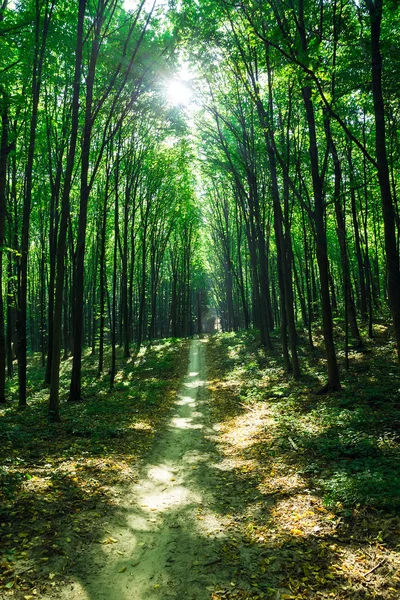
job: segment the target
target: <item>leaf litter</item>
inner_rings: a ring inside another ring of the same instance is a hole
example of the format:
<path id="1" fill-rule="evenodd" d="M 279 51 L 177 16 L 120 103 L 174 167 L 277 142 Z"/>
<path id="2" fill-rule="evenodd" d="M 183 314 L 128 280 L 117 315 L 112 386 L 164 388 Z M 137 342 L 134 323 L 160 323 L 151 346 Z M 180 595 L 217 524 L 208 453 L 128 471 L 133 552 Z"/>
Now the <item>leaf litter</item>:
<path id="1" fill-rule="evenodd" d="M 301 383 L 293 382 L 285 375 L 277 355 L 266 356 L 250 333 L 214 336 L 207 344 L 213 427 L 221 456 L 215 472 L 215 509 L 225 520 L 221 539 L 211 556 L 192 563 L 192 570 L 208 572 L 209 584 L 202 588 L 211 600 L 305 599 L 334 598 L 338 600 L 397 599 L 400 595 L 399 520 L 397 488 L 389 485 L 374 491 L 376 481 L 386 482 L 386 471 L 399 456 L 397 395 L 400 379 L 382 339 L 375 341 L 373 364 L 366 369 L 364 355 L 354 355 L 344 382 L 344 393 L 321 399 L 309 392 L 320 382 L 322 371 L 309 366 Z M 92 391 L 84 405 L 66 407 L 65 420 L 57 430 L 45 429 L 45 437 L 39 433 L 45 422 L 44 398 L 37 398 L 29 411 L 19 417 L 9 408 L 4 411 L 8 444 L 1 478 L 6 482 L 1 524 L 2 540 L 1 585 L 7 597 L 30 600 L 65 585 L 76 565 L 74 559 L 81 540 L 88 544 L 98 541 L 110 549 L 119 542 L 98 525 L 111 513 L 126 485 L 137 481 L 139 461 L 150 451 L 156 433 L 165 426 L 186 350 L 182 345 L 170 352 L 168 388 L 159 384 L 156 365 L 148 371 L 133 368 L 123 375 L 113 396 L 96 394 L 96 383 L 93 376 Z M 359 476 L 366 465 L 373 483 Z M 159 583 L 153 583 L 154 594 L 164 593 Z M 179 523 L 168 523 L 167 528 L 180 531 Z M 126 566 L 119 567 L 117 577 L 125 577 Z M 112 403 L 99 418 L 104 401 Z M 219 572 L 230 573 L 220 584 Z M 125 385 L 126 380 L 134 382 L 133 390 Z M 151 353 L 140 362 L 152 361 Z M 97 435 L 103 426 L 107 435 Z M 140 560 L 128 565 L 138 567 Z"/>
<path id="2" fill-rule="evenodd" d="M 251 600 L 266 598 L 302 600 L 319 598 L 347 600 L 359 600 L 368 598 L 393 599 L 400 598 L 400 487 L 384 486 L 374 490 L 362 481 L 359 473 L 369 473 L 371 479 L 383 482 L 393 475 L 393 464 L 400 459 L 400 447 L 393 424 L 399 416 L 398 397 L 400 370 L 393 363 L 393 357 L 382 336 L 374 341 L 373 356 L 366 370 L 367 355 L 352 356 L 350 373 L 344 376 L 343 392 L 322 399 L 311 392 L 322 382 L 305 352 L 306 373 L 300 382 L 294 382 L 284 372 L 276 350 L 270 357 L 259 348 L 255 335 L 227 333 L 211 337 L 207 346 L 212 414 L 221 436 L 219 444 L 223 459 L 221 466 L 221 508 L 230 515 L 229 534 L 223 551 L 224 560 L 235 567 L 235 585 L 212 592 L 212 600 L 237 598 Z M 336 474 L 341 472 L 347 488 L 334 485 Z M 389 442 L 381 443 L 383 435 Z"/>

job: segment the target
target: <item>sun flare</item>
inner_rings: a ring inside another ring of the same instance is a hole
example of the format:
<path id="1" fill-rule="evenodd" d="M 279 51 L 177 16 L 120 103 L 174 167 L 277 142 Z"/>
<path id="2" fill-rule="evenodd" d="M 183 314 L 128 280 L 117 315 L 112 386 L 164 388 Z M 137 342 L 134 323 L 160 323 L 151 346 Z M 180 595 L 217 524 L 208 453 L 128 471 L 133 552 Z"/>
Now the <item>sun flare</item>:
<path id="1" fill-rule="evenodd" d="M 177 80 L 173 80 L 168 83 L 167 88 L 167 96 L 169 104 L 173 106 L 187 106 L 190 104 L 192 97 L 192 93 L 188 85 L 181 81 Z"/>

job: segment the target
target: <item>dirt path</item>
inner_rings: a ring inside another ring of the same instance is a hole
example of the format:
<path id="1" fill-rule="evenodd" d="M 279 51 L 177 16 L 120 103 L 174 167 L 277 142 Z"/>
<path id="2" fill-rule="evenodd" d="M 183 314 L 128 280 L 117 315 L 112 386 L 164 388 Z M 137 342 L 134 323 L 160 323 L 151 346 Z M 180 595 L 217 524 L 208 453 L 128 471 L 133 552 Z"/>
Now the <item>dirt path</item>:
<path id="1" fill-rule="evenodd" d="M 217 483 L 215 478 L 220 461 L 214 440 L 217 433 L 209 423 L 207 407 L 206 371 L 204 353 L 204 340 L 192 340 L 190 348 L 190 358 L 188 371 L 177 397 L 176 408 L 166 433 L 156 444 L 151 460 L 143 467 L 139 482 L 123 492 L 117 518 L 105 525 L 104 536 L 111 541 L 107 544 L 94 544 L 87 548 L 83 547 L 74 578 L 63 591 L 63 596 L 69 600 L 79 599 L 108 600 L 160 600 L 166 598 L 184 598 L 188 600 L 202 600 L 210 597 L 216 585 L 229 583 L 230 573 L 224 571 L 218 555 L 224 536 L 225 520 L 213 507 Z"/>

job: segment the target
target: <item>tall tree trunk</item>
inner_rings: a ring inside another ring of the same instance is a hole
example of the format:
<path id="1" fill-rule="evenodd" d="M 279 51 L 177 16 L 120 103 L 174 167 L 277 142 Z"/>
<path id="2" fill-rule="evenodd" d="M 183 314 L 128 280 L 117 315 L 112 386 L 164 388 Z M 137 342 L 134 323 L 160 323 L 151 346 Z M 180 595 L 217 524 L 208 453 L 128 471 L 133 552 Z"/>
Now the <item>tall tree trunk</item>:
<path id="1" fill-rule="evenodd" d="M 330 121 L 327 115 L 325 117 L 325 127 L 328 147 L 332 156 L 334 165 L 334 202 L 341 261 L 343 276 L 343 283 L 345 310 L 346 327 L 350 325 L 351 334 L 359 347 L 362 345 L 361 337 L 358 328 L 355 309 L 352 292 L 347 248 L 345 224 L 341 203 L 342 171 L 340 162 L 336 147 L 332 137 Z"/>
<path id="2" fill-rule="evenodd" d="M 47 356 L 44 383 L 50 385 L 51 381 L 51 370 L 53 338 L 54 297 L 55 291 L 56 265 L 56 255 L 57 237 L 58 217 L 57 212 L 61 188 L 62 177 L 63 175 L 62 163 L 63 151 L 57 161 L 56 174 L 55 178 L 50 177 L 51 192 L 50 203 L 49 226 L 49 274 L 48 295 L 47 318 Z M 49 150 L 49 169 L 53 170 L 53 163 L 51 158 L 50 127 L 47 122 L 47 134 Z"/>
<path id="3" fill-rule="evenodd" d="M 6 368 L 6 342 L 5 335 L 3 285 L 3 270 L 5 239 L 6 201 L 6 188 L 7 160 L 10 150 L 8 137 L 9 133 L 8 102 L 7 94 L 4 90 L 0 90 L 1 95 L 0 99 L 1 105 L 1 124 L 2 128 L 1 132 L 0 153 L 0 405 L 6 402 L 5 392 Z"/>
<path id="4" fill-rule="evenodd" d="M 267 147 L 272 183 L 272 191 L 274 211 L 274 225 L 276 240 L 278 263 L 278 278 L 281 292 L 282 312 L 283 321 L 287 323 L 289 335 L 293 375 L 296 379 L 300 377 L 300 369 L 297 350 L 297 335 L 294 314 L 293 291 L 290 266 L 288 263 L 288 254 L 283 233 L 283 218 L 279 195 L 275 155 L 273 147 L 268 139 L 268 143 Z M 285 333 L 281 335 L 286 336 L 286 326 Z M 287 340 L 283 340 L 285 346 Z"/>
<path id="5" fill-rule="evenodd" d="M 155 260 L 155 251 L 154 246 L 151 251 L 150 262 L 150 313 L 149 336 L 149 340 L 155 339 L 156 335 L 156 330 L 155 332 L 156 324 L 157 295 L 156 269 Z"/>
<path id="6" fill-rule="evenodd" d="M 45 301 L 46 294 L 45 293 L 46 287 L 45 282 L 46 278 L 45 273 L 46 257 L 45 240 L 43 235 L 41 239 L 41 258 L 39 268 L 39 296 L 40 318 L 40 330 L 39 334 L 40 338 L 40 346 L 42 367 L 45 367 L 46 362 L 45 359 Z M 44 224 L 42 219 L 42 226 L 44 229 Z"/>
<path id="7" fill-rule="evenodd" d="M 7 320 L 6 339 L 7 361 L 7 376 L 11 379 L 13 376 L 13 362 L 15 351 L 13 340 L 13 336 L 15 332 L 15 289 L 13 275 L 13 258 L 11 253 L 8 254 L 8 272 L 7 295 Z"/>
<path id="8" fill-rule="evenodd" d="M 354 235 L 355 246 L 358 269 L 360 292 L 360 302 L 361 316 L 363 320 L 367 319 L 368 310 L 366 285 L 365 270 L 365 266 L 362 253 L 360 232 L 357 213 L 356 192 L 355 194 L 353 175 L 354 170 L 351 153 L 351 147 L 349 147 L 347 152 L 350 175 L 350 184 L 351 206 Z"/>
<path id="9" fill-rule="evenodd" d="M 102 212 L 100 238 L 100 279 L 99 302 L 99 347 L 98 370 L 98 377 L 100 377 L 103 370 L 104 354 L 104 339 L 105 317 L 105 299 L 106 277 L 106 239 L 107 217 L 107 207 L 109 188 L 109 183 L 110 175 L 108 167 L 106 170 L 106 180 Z"/>
<path id="10" fill-rule="evenodd" d="M 110 381 L 110 390 L 114 387 L 114 383 L 116 371 L 116 321 L 117 299 L 117 259 L 119 230 L 119 196 L 118 192 L 119 178 L 119 155 L 117 161 L 116 176 L 114 214 L 114 241 L 113 264 L 112 289 L 112 302 L 111 325 L 111 358 Z"/>
<path id="11" fill-rule="evenodd" d="M 141 272 L 141 278 L 139 300 L 138 330 L 137 335 L 137 350 L 139 350 L 141 346 L 143 339 L 144 330 L 145 314 L 145 306 L 146 284 L 146 273 L 147 251 L 146 237 L 147 231 L 147 225 L 145 225 L 142 233 Z M 147 222 L 147 216 L 146 218 L 146 224 Z"/>
<path id="12" fill-rule="evenodd" d="M 295 378 L 300 377 L 300 369 L 297 350 L 297 335 L 294 315 L 293 288 L 291 272 L 291 252 L 288 252 L 288 238 L 284 236 L 283 227 L 284 222 L 279 190 L 275 150 L 274 123 L 272 76 L 269 61 L 268 46 L 266 52 L 269 97 L 268 106 L 269 115 L 259 95 L 259 88 L 254 76 L 253 81 L 254 91 L 256 95 L 256 106 L 260 124 L 263 130 L 268 157 L 271 180 L 274 227 L 277 253 L 278 283 L 280 287 L 282 347 L 286 369 L 292 371 Z M 290 365 L 287 342 L 287 332 L 288 330 L 292 360 L 292 365 Z M 287 175 L 284 180 L 287 187 Z M 287 236 L 291 235 L 287 231 Z"/>
<path id="13" fill-rule="evenodd" d="M 19 408 L 24 409 L 27 403 L 27 391 L 26 387 L 27 377 L 27 301 L 28 267 L 29 237 L 33 182 L 33 171 L 39 102 L 42 79 L 42 71 L 47 37 L 53 6 L 49 7 L 48 2 L 45 2 L 45 13 L 42 24 L 40 1 L 35 0 L 35 35 L 34 54 L 32 74 L 32 108 L 29 131 L 27 162 L 25 172 L 25 188 L 23 208 L 22 223 L 21 253 L 19 271 L 19 292 L 17 318 L 18 340 L 18 369 L 19 391 Z"/>
<path id="14" fill-rule="evenodd" d="M 321 178 L 319 172 L 317 143 L 316 134 L 314 110 L 311 94 L 311 87 L 307 86 L 302 89 L 302 93 L 305 107 L 308 126 L 309 140 L 309 151 L 314 197 L 314 211 L 316 238 L 316 251 L 321 287 L 323 333 L 327 359 L 328 375 L 328 382 L 323 391 L 335 391 L 340 389 L 340 381 L 333 336 L 333 326 L 332 313 L 329 292 L 329 271 L 326 235 L 324 217 L 324 205 Z"/>
<path id="15" fill-rule="evenodd" d="M 370 15 L 371 41 L 372 85 L 376 133 L 375 137 L 376 145 L 376 154 L 384 224 L 384 235 L 388 281 L 388 292 L 396 340 L 398 360 L 400 361 L 400 266 L 396 243 L 395 214 L 392 197 L 386 147 L 385 111 L 382 87 L 382 58 L 380 48 L 380 41 L 383 0 L 366 0 Z"/>
<path id="16" fill-rule="evenodd" d="M 93 116 L 92 112 L 95 75 L 100 43 L 100 34 L 103 17 L 104 5 L 96 17 L 94 38 L 92 43 L 90 59 L 86 81 L 86 97 L 85 114 L 83 130 L 80 187 L 80 198 L 77 241 L 76 246 L 75 267 L 73 287 L 73 362 L 70 387 L 69 402 L 82 401 L 81 386 L 83 327 L 84 268 L 86 241 L 87 214 L 90 191 L 89 179 L 90 153 L 93 124 Z"/>
<path id="17" fill-rule="evenodd" d="M 235 221 L 236 225 L 237 239 L 237 247 L 238 269 L 238 283 L 239 287 L 242 306 L 244 322 L 245 329 L 248 330 L 250 323 L 250 319 L 249 312 L 246 295 L 245 288 L 243 273 L 242 256 L 241 248 L 242 230 L 242 224 L 239 220 L 239 210 L 236 210 Z"/>
<path id="18" fill-rule="evenodd" d="M 129 326 L 129 340 L 133 342 L 134 334 L 134 284 L 135 262 L 136 257 L 135 248 L 135 233 L 134 229 L 135 207 L 133 209 L 133 220 L 131 225 L 130 238 L 130 259 L 129 282 L 129 312 L 128 316 Z"/>
<path id="19" fill-rule="evenodd" d="M 178 292 L 178 275 L 177 270 L 172 264 L 172 279 L 171 302 L 171 306 L 170 310 L 171 318 L 170 316 L 171 324 L 171 334 L 173 338 L 178 337 L 178 323 L 177 314 Z"/>
<path id="20" fill-rule="evenodd" d="M 121 266 L 122 270 L 121 275 L 121 313 L 123 328 L 122 336 L 123 340 L 123 356 L 127 359 L 130 355 L 130 338 L 129 317 L 128 294 L 128 237 L 129 215 L 129 206 L 131 190 L 131 184 L 130 180 L 127 180 L 125 186 L 125 191 L 123 221 L 123 241 L 121 250 Z"/>
<path id="21" fill-rule="evenodd" d="M 51 370 L 51 380 L 49 404 L 49 416 L 52 421 L 60 421 L 59 406 L 59 385 L 62 332 L 62 316 L 65 270 L 65 260 L 70 203 L 70 196 L 77 141 L 79 121 L 79 102 L 83 44 L 84 21 L 86 6 L 86 0 L 79 0 L 78 6 L 76 43 L 71 122 L 71 134 L 67 158 L 62 196 L 60 223 L 57 247 L 55 295 L 54 300 L 53 339 Z"/>

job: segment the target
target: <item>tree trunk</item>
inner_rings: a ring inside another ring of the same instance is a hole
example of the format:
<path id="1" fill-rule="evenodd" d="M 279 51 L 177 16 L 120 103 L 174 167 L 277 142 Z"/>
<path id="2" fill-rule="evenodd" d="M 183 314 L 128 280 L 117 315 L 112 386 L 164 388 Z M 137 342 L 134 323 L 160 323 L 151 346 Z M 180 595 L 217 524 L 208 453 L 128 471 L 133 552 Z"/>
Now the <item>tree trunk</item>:
<path id="1" fill-rule="evenodd" d="M 57 265 L 54 305 L 53 336 L 53 342 L 51 368 L 51 382 L 49 404 L 49 416 L 52 421 L 60 421 L 59 406 L 59 378 L 62 332 L 62 315 L 65 269 L 65 260 L 68 224 L 70 204 L 70 197 L 79 123 L 79 101 L 83 43 L 83 35 L 86 0 L 79 0 L 77 20 L 77 37 L 76 41 L 72 109 L 70 145 L 69 144 L 62 197 L 60 223 L 58 240 L 56 265 Z"/>
<path id="2" fill-rule="evenodd" d="M 337 227 L 338 240 L 340 249 L 341 263 L 343 275 L 343 288 L 345 308 L 346 329 L 348 323 L 350 326 L 351 333 L 358 347 L 362 347 L 362 342 L 357 323 L 356 315 L 351 286 L 350 272 L 348 259 L 345 224 L 340 198 L 341 194 L 342 180 L 342 171 L 336 147 L 332 137 L 329 117 L 325 115 L 325 127 L 328 147 L 332 156 L 334 167 L 334 176 L 335 180 L 334 187 L 334 202 Z"/>
<path id="3" fill-rule="evenodd" d="M 104 354 L 104 339 L 105 317 L 105 297 L 106 275 L 106 237 L 107 215 L 107 207 L 109 184 L 109 169 L 107 169 L 105 190 L 102 211 L 102 216 L 100 238 L 100 279 L 99 302 L 100 321 L 99 326 L 99 348 L 98 371 L 98 377 L 100 377 L 103 370 Z"/>
<path id="4" fill-rule="evenodd" d="M 92 112 L 94 85 L 97 60 L 100 46 L 100 33 L 103 14 L 98 14 L 94 37 L 92 44 L 90 59 L 86 81 L 86 100 L 84 124 L 83 130 L 80 187 L 80 199 L 78 225 L 78 232 L 76 246 L 75 266 L 73 288 L 73 362 L 69 398 L 69 402 L 82 401 L 81 386 L 83 327 L 84 268 L 86 240 L 87 211 L 90 192 L 89 177 L 90 153 L 93 123 L 93 116 Z"/>
<path id="5" fill-rule="evenodd" d="M 383 0 L 366 0 L 369 9 L 371 30 L 371 52 L 372 82 L 376 135 L 376 154 L 384 224 L 384 235 L 388 281 L 388 292 L 394 327 L 397 349 L 398 360 L 400 361 L 400 272 L 399 257 L 396 246 L 395 215 L 392 198 L 386 146 L 385 112 L 382 88 L 382 59 L 380 49 L 380 40 Z"/>
<path id="6" fill-rule="evenodd" d="M 17 316 L 18 344 L 18 369 L 19 391 L 19 409 L 25 408 L 27 403 L 27 392 L 26 388 L 27 376 L 27 296 L 28 274 L 29 233 L 33 183 L 33 171 L 40 91 L 42 80 L 42 72 L 47 35 L 53 6 L 49 9 L 47 2 L 45 6 L 46 13 L 41 24 L 40 1 L 36 0 L 35 5 L 35 40 L 32 76 L 32 108 L 29 132 L 27 162 L 25 172 L 25 188 L 22 221 L 21 253 L 19 271 L 19 298 Z"/>
<path id="7" fill-rule="evenodd" d="M 117 298 L 117 259 L 119 230 L 119 204 L 118 200 L 119 196 L 118 192 L 119 178 L 119 156 L 117 160 L 116 176 L 114 214 L 114 241 L 113 264 L 112 291 L 112 302 L 111 325 L 111 358 L 110 381 L 110 390 L 113 389 L 116 371 L 116 320 Z"/>
<path id="8" fill-rule="evenodd" d="M 365 274 L 365 266 L 362 253 L 360 231 L 358 220 L 356 198 L 356 194 L 354 188 L 354 182 L 353 175 L 354 169 L 351 152 L 351 148 L 350 145 L 347 152 L 350 177 L 350 184 L 351 206 L 354 235 L 355 246 L 358 269 L 360 292 L 360 302 L 361 316 L 364 321 L 367 319 L 368 310 Z"/>
<path id="9" fill-rule="evenodd" d="M 302 93 L 305 107 L 308 126 L 309 140 L 309 152 L 311 168 L 314 198 L 314 213 L 316 236 L 316 251 L 321 287 L 323 329 L 323 333 L 327 359 L 328 375 L 328 382 L 323 391 L 335 391 L 341 388 L 340 383 L 339 374 L 333 337 L 333 326 L 332 313 L 329 292 L 329 271 L 327 245 L 324 217 L 324 204 L 323 199 L 322 184 L 319 172 L 317 142 L 316 135 L 314 109 L 311 97 L 311 88 L 307 86 L 302 89 Z"/>
<path id="10" fill-rule="evenodd" d="M 198 335 L 201 335 L 203 329 L 202 320 L 202 294 L 200 290 L 198 290 L 197 293 L 197 331 Z"/>
<path id="11" fill-rule="evenodd" d="M 139 304 L 138 326 L 137 339 L 137 350 L 139 350 L 141 346 L 143 339 L 143 335 L 145 316 L 145 306 L 146 284 L 146 272 L 147 250 L 146 238 L 147 230 L 147 226 L 146 224 L 142 233 L 142 251 L 141 276 L 140 291 Z"/>
<path id="12" fill-rule="evenodd" d="M 1 127 L 2 125 L 0 148 L 0 404 L 6 403 L 5 391 L 6 369 L 6 342 L 5 335 L 3 285 L 3 270 L 5 239 L 6 201 L 6 186 L 7 160 L 10 149 L 8 138 L 9 129 L 8 108 L 8 99 L 5 91 L 2 91 L 1 102 Z"/>

